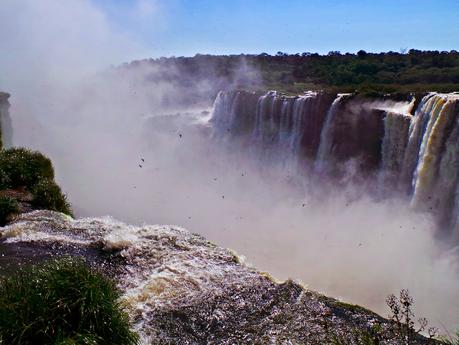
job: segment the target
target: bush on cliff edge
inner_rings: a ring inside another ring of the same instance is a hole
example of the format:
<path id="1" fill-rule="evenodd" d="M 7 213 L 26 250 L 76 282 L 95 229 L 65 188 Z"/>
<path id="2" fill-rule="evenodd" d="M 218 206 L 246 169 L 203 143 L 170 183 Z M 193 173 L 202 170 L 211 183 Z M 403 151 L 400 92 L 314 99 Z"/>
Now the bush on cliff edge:
<path id="1" fill-rule="evenodd" d="M 1 189 L 15 189 L 20 187 L 24 187 L 30 190 L 40 181 L 44 179 L 54 180 L 54 170 L 51 161 L 41 153 L 23 148 L 12 148 L 0 151 L 0 169 L 2 172 L 0 175 L 1 180 L 0 185 Z"/>
<path id="2" fill-rule="evenodd" d="M 58 185 L 54 181 L 54 169 L 51 161 L 41 153 L 23 148 L 12 148 L 0 151 L 0 190 L 23 190 L 32 194 L 32 199 L 31 203 L 33 207 L 52 210 L 72 215 L 71 208 L 65 196 Z M 5 225 L 6 221 L 14 214 L 9 204 L 5 202 L 0 204 L 0 216 L 3 215 L 1 226 Z"/>
<path id="3" fill-rule="evenodd" d="M 89 268 L 82 259 L 63 258 L 42 264 L 21 269 L 16 273 L 0 281 L 0 344 L 18 345 L 71 344 L 126 345 L 138 344 L 138 336 L 130 330 L 127 314 L 122 309 L 118 301 L 121 294 L 113 281 Z"/>
<path id="4" fill-rule="evenodd" d="M 69 204 L 66 199 L 66 196 L 62 192 L 59 186 L 52 180 L 45 179 L 38 182 L 33 189 L 32 192 L 33 195 L 32 206 L 39 208 L 45 208 L 51 210 L 58 211 L 70 215 L 72 215 L 71 209 Z"/>

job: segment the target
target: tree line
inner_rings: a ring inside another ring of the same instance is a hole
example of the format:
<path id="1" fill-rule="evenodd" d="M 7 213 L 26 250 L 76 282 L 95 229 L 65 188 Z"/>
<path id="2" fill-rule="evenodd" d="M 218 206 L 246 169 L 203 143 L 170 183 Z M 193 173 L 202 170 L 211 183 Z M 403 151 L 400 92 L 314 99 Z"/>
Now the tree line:
<path id="1" fill-rule="evenodd" d="M 270 88 L 294 92 L 306 89 L 327 89 L 339 92 L 348 92 L 358 90 L 378 90 L 382 92 L 392 92 L 459 91 L 459 51 L 424 51 L 412 49 L 408 51 L 372 53 L 361 50 L 354 54 L 334 51 L 322 55 L 308 52 L 293 54 L 279 52 L 274 55 L 266 54 L 212 55 L 198 54 L 192 57 L 172 57 L 134 61 L 122 67 L 129 68 L 144 65 L 159 67 L 156 76 L 171 82 L 192 84 L 198 80 L 208 80 L 237 87 L 256 88 Z"/>

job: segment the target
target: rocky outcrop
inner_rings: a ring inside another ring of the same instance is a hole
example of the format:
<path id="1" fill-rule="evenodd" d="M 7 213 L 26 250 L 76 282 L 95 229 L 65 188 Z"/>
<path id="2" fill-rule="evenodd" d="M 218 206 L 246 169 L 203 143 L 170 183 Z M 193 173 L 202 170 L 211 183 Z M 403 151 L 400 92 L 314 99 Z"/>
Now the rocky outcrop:
<path id="1" fill-rule="evenodd" d="M 321 344 L 330 342 L 333 336 L 345 337 L 357 331 L 369 330 L 376 323 L 388 328 L 387 320 L 364 308 L 345 304 L 312 291 L 293 281 L 277 282 L 270 276 L 245 265 L 235 253 L 212 244 L 202 237 L 177 226 L 129 226 L 109 218 L 74 219 L 59 213 L 48 211 L 36 211 L 21 215 L 14 223 L 0 229 L 0 267 L 7 263 L 10 271 L 23 262 L 36 262 L 45 258 L 63 254 L 83 256 L 91 263 L 115 277 L 123 292 L 123 297 L 136 329 L 142 335 L 142 344 L 252 344 L 257 343 L 294 344 Z M 412 344 L 425 342 L 422 337 Z"/>
<path id="2" fill-rule="evenodd" d="M 8 147 L 12 146 L 12 126 L 11 119 L 9 113 L 9 109 L 10 105 L 8 100 L 10 96 L 8 93 L 0 92 L 0 148 Z"/>

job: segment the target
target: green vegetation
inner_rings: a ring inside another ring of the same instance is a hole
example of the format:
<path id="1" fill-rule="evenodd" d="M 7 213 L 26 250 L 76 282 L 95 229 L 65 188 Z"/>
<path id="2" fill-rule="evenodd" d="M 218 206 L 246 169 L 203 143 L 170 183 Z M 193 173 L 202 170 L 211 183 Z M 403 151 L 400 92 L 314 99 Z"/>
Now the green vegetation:
<path id="1" fill-rule="evenodd" d="M 40 153 L 21 148 L 12 148 L 0 151 L 0 191 L 11 190 L 19 191 L 21 193 L 32 193 L 31 205 L 36 208 L 42 208 L 61 212 L 69 215 L 73 215 L 70 206 L 60 188 L 54 181 L 54 170 L 51 161 L 46 157 Z M 5 225 L 8 219 L 19 211 L 18 203 L 12 198 L 4 197 L 0 203 L 0 226 Z"/>
<path id="2" fill-rule="evenodd" d="M 275 89 L 290 93 L 296 93 L 311 89 L 320 89 L 335 92 L 366 92 L 375 91 L 380 93 L 437 91 L 446 92 L 459 90 L 459 51 L 424 51 L 412 49 L 407 52 L 368 53 L 362 50 L 355 54 L 333 51 L 324 56 L 315 53 L 289 54 L 279 52 L 274 56 L 264 53 L 257 55 L 242 55 L 216 56 L 199 54 L 193 57 L 175 57 L 135 61 L 123 67 L 132 68 L 142 64 L 150 64 L 161 68 L 161 74 L 155 77 L 186 86 L 200 80 L 210 80 L 215 88 L 222 89 L 223 79 L 233 87 L 264 89 Z"/>
<path id="3" fill-rule="evenodd" d="M 13 189 L 20 187 L 24 187 L 30 190 L 40 181 L 44 179 L 54 180 L 54 171 L 51 161 L 41 153 L 28 150 L 24 148 L 11 148 L 0 152 L 0 169 L 2 173 L 0 176 L 1 179 L 0 186 L 4 189 L 8 188 Z"/>
<path id="4" fill-rule="evenodd" d="M 53 180 L 43 179 L 36 184 L 32 190 L 33 194 L 32 206 L 39 208 L 43 208 L 60 212 L 71 215 L 71 211 L 70 206 L 62 192 L 60 188 Z"/>
<path id="5" fill-rule="evenodd" d="M 417 320 L 418 328 L 415 328 L 416 324 L 414 320 L 413 305 L 414 301 L 407 290 L 401 290 L 399 296 L 389 295 L 385 301 L 391 312 L 388 323 L 376 323 L 370 329 L 366 330 L 357 329 L 349 334 L 343 335 L 335 334 L 332 327 L 329 335 L 330 343 L 336 345 L 346 345 L 350 344 L 365 345 L 372 345 L 383 344 L 388 341 L 399 344 L 414 344 L 417 339 L 421 343 L 452 345 L 459 345 L 459 331 L 455 336 L 441 337 L 437 337 L 438 331 L 435 327 L 429 327 L 427 319 L 421 318 Z M 340 303 L 339 305 L 346 307 L 350 305 Z M 421 334 L 428 336 L 422 340 Z"/>
<path id="6" fill-rule="evenodd" d="M 9 220 L 9 217 L 18 213 L 19 213 L 19 206 L 17 200 L 11 197 L 7 196 L 0 196 L 0 226 L 5 226 Z"/>
<path id="7" fill-rule="evenodd" d="M 16 273 L 0 281 L 0 344 L 17 345 L 40 344 L 69 345 L 83 344 L 108 345 L 132 345 L 138 343 L 138 336 L 130 330 L 127 314 L 123 311 L 119 301 L 120 294 L 112 280 L 91 269 L 80 259 L 63 258 L 42 264 L 21 269 Z"/>
<path id="8" fill-rule="evenodd" d="M 358 305 L 354 304 L 347 303 L 340 301 L 336 301 L 334 302 L 336 306 L 346 309 L 354 313 L 373 313 L 372 311 L 368 309 Z"/>

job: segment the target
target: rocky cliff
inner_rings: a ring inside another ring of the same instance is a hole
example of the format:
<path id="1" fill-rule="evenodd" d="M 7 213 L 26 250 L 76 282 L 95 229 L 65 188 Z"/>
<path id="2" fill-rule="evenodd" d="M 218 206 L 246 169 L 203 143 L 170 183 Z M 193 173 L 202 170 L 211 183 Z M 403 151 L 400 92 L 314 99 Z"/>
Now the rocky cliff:
<path id="1" fill-rule="evenodd" d="M 256 156 L 264 162 L 276 162 L 291 172 L 301 175 L 328 177 L 337 181 L 346 180 L 342 177 L 362 178 L 371 177 L 375 180 L 374 191 L 396 192 L 410 200 L 414 208 L 433 213 L 438 221 L 442 236 L 457 242 L 459 235 L 459 93 L 431 93 L 424 95 L 389 96 L 381 98 L 368 98 L 353 94 L 331 94 L 323 92 L 309 92 L 296 96 L 288 96 L 272 91 L 262 94 L 240 90 L 219 93 L 215 102 L 212 121 L 216 138 L 224 138 L 251 150 L 256 150 Z"/>
<path id="2" fill-rule="evenodd" d="M 210 243 L 204 238 L 177 226 L 130 226 L 109 218 L 73 219 L 62 214 L 50 211 L 36 211 L 20 216 L 16 221 L 0 230 L 0 274 L 14 269 L 25 262 L 35 262 L 59 255 L 74 255 L 81 256 L 98 268 L 115 277 L 123 292 L 123 298 L 143 344 L 268 344 L 317 344 L 330 343 L 334 337 L 347 338 L 352 343 L 352 335 L 371 329 L 375 325 L 388 326 L 387 320 L 364 308 L 343 303 L 310 290 L 298 283 L 292 281 L 278 282 L 268 275 L 245 265 L 235 253 Z M 412 343 L 425 343 L 422 337 Z"/>
<path id="3" fill-rule="evenodd" d="M 12 146 L 12 126 L 11 119 L 9 113 L 9 109 L 10 105 L 8 100 L 10 96 L 8 93 L 0 92 L 0 148 L 4 147 L 8 147 Z"/>

